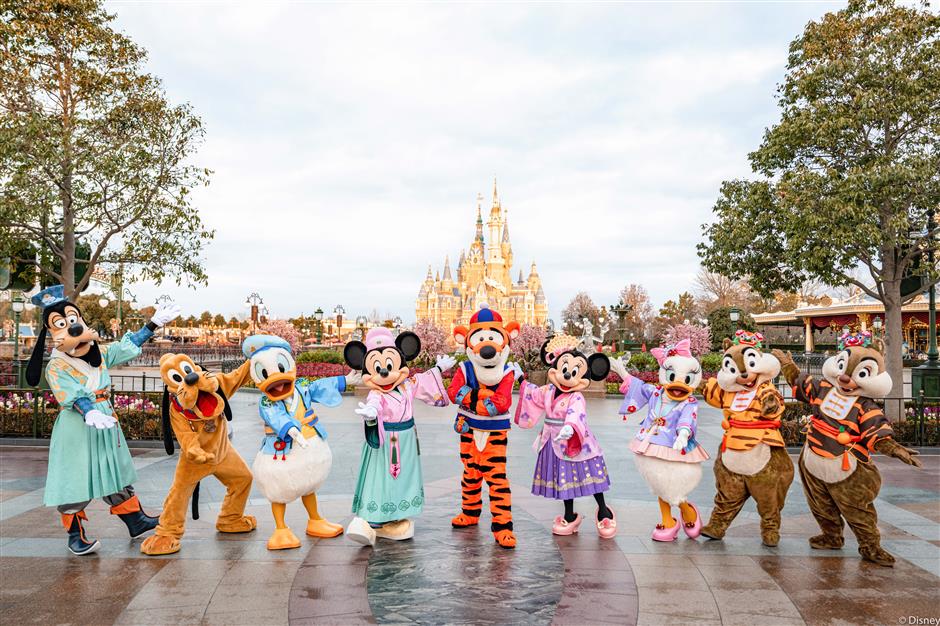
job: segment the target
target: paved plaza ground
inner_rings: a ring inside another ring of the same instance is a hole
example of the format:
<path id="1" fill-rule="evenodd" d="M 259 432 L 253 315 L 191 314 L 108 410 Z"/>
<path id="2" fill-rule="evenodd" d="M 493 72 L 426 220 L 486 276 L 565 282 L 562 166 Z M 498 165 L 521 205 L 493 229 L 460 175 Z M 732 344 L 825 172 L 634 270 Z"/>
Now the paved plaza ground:
<path id="1" fill-rule="evenodd" d="M 578 537 L 552 537 L 551 519 L 561 512 L 562 504 L 529 495 L 534 460 L 532 431 L 511 431 L 509 461 L 518 548 L 509 552 L 493 544 L 486 513 L 479 529 L 453 530 L 448 520 L 458 511 L 460 466 L 451 410 L 418 406 L 417 419 L 428 501 L 412 542 L 379 542 L 374 550 L 355 546 L 343 537 L 319 541 L 303 536 L 305 514 L 299 502 L 288 507 L 288 522 L 304 541 L 300 550 L 269 552 L 264 545 L 273 528 L 269 505 L 255 488 L 248 511 L 259 518 L 259 530 L 246 535 L 218 535 L 213 520 L 225 490 L 213 477 L 202 482 L 201 520 L 189 521 L 181 553 L 164 557 L 146 557 L 139 552 L 140 540 L 129 540 L 123 524 L 99 501 L 89 506 L 89 533 L 103 541 L 99 554 L 82 558 L 69 556 L 57 513 L 41 506 L 46 450 L 9 446 L 0 449 L 0 621 L 5 624 L 338 624 L 483 623 L 588 624 L 904 624 L 911 618 L 940 618 L 940 456 L 924 456 L 925 470 L 917 470 L 892 459 L 875 457 L 885 481 L 877 504 L 885 548 L 900 558 L 890 570 L 861 561 L 850 533 L 844 550 L 821 553 L 810 549 L 806 539 L 817 532 L 797 477 L 789 494 L 778 548 L 761 546 L 755 509 L 750 503 L 721 542 L 681 538 L 674 544 L 653 543 L 649 534 L 659 518 L 658 506 L 636 471 L 627 444 L 640 419 L 634 416 L 626 426 L 617 415 L 618 400 L 589 400 L 589 420 L 604 449 L 613 484 L 607 501 L 617 514 L 619 533 L 614 541 L 602 541 L 588 521 Z M 320 410 L 334 455 L 333 472 L 320 493 L 321 509 L 331 521 L 347 523 L 362 445 L 362 424 L 352 411 L 358 399 L 346 396 L 342 407 Z M 158 512 L 171 480 L 177 459 L 153 448 L 134 452 L 140 476 L 136 486 L 145 509 Z M 233 399 L 235 444 L 250 464 L 262 433 L 256 410 L 257 395 L 242 391 Z M 707 408 L 701 412 L 700 440 L 714 457 L 720 438 L 720 412 Z M 707 518 L 714 490 L 710 461 L 692 499 Z M 575 504 L 590 521 L 595 513 L 593 498 Z"/>

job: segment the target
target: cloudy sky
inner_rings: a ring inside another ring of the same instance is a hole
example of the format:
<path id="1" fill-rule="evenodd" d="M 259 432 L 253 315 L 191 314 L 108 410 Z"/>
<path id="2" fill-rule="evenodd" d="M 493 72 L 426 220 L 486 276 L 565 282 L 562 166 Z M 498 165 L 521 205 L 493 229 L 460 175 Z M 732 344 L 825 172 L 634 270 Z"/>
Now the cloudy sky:
<path id="1" fill-rule="evenodd" d="M 494 175 L 509 219 L 517 270 L 536 259 L 554 318 L 577 290 L 587 290 L 598 303 L 614 302 L 623 284 L 645 284 L 656 306 L 691 287 L 698 265 L 695 249 L 722 180 L 749 174 L 746 156 L 777 116 L 774 93 L 783 76 L 789 43 L 808 22 L 844 3 L 758 2 L 586 4 L 362 4 L 174 2 L 111 2 L 119 28 L 149 51 L 149 70 L 162 78 L 171 101 L 192 103 L 208 133 L 195 161 L 215 171 L 210 187 L 197 193 L 194 203 L 217 236 L 204 253 L 210 284 L 198 291 L 170 285 L 134 287 L 142 302 L 168 292 L 187 309 L 243 313 L 246 294 L 260 292 L 274 315 L 285 316 L 343 304 L 349 314 L 387 311 L 413 321 L 415 296 L 429 263 L 440 268 L 447 253 L 453 259 L 472 239 L 477 193 L 490 197 Z"/>

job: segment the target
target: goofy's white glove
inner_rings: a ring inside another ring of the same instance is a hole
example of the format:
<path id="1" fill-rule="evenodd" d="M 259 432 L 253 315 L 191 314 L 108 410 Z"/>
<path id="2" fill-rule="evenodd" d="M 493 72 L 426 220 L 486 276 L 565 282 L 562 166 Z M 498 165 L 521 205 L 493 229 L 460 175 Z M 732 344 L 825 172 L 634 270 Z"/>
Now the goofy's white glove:
<path id="1" fill-rule="evenodd" d="M 309 444 L 305 437 L 302 434 L 300 430 L 295 427 L 293 427 L 288 430 L 287 434 L 299 445 L 303 448 L 307 448 Z"/>
<path id="2" fill-rule="evenodd" d="M 688 444 L 689 439 L 691 435 L 691 431 L 687 428 L 680 428 L 677 433 L 677 437 L 672 447 L 674 450 L 679 451 L 683 450 Z"/>
<path id="3" fill-rule="evenodd" d="M 362 372 L 359 370 L 352 370 L 344 376 L 346 387 L 359 385 L 362 381 Z"/>
<path id="4" fill-rule="evenodd" d="M 374 406 L 359 402 L 358 404 L 358 408 L 354 410 L 355 413 L 362 416 L 368 420 L 375 420 L 378 414 L 377 410 Z"/>
<path id="5" fill-rule="evenodd" d="M 525 375 L 521 367 L 517 362 L 513 361 L 508 364 L 508 370 L 512 372 L 515 380 L 521 380 Z"/>
<path id="6" fill-rule="evenodd" d="M 566 441 L 572 438 L 574 434 L 574 428 L 569 424 L 565 424 L 561 429 L 558 435 L 553 439 L 557 442 Z"/>
<path id="7" fill-rule="evenodd" d="M 456 359 L 449 355 L 440 355 L 436 357 L 436 365 L 442 373 L 447 371 L 451 369 L 456 363 Z"/>
<path id="8" fill-rule="evenodd" d="M 170 302 L 170 303 L 163 304 L 158 307 L 151 318 L 151 322 L 160 327 L 164 326 L 168 323 L 178 318 L 181 313 L 181 307 L 175 303 Z"/>
<path id="9" fill-rule="evenodd" d="M 116 424 L 117 420 L 112 416 L 106 414 L 96 409 L 92 409 L 84 415 L 84 422 L 89 426 L 101 430 L 112 428 Z"/>

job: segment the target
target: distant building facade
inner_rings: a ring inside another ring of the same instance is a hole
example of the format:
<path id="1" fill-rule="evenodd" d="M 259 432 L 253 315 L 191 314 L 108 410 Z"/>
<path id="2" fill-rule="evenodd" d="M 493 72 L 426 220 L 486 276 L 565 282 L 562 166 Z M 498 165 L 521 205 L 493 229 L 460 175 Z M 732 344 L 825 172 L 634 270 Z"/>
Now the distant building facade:
<path id="1" fill-rule="evenodd" d="M 527 278 L 520 269 L 516 281 L 512 279 L 513 255 L 506 212 L 501 205 L 494 180 L 493 199 L 485 229 L 482 217 L 482 196 L 478 197 L 475 234 L 469 248 L 461 251 L 456 268 L 456 272 L 452 272 L 449 257 L 445 258 L 443 272 L 432 276 L 431 265 L 420 288 L 416 303 L 416 316 L 418 320 L 427 319 L 444 328 L 466 323 L 481 304 L 486 303 L 501 314 L 504 320 L 543 326 L 548 318 L 548 306 L 540 277 L 533 261 Z"/>

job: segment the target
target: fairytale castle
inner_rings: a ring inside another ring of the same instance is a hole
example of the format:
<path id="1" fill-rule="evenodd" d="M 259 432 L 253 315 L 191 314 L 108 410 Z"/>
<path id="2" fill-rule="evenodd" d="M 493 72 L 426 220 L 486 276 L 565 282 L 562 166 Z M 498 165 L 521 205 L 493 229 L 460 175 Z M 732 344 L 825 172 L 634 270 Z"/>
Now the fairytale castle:
<path id="1" fill-rule="evenodd" d="M 489 245 L 484 238 L 484 224 L 481 211 L 482 196 L 478 196 L 475 237 L 467 250 L 461 251 L 457 265 L 455 278 L 451 270 L 449 258 L 445 258 L 443 274 L 437 273 L 433 278 L 430 265 L 416 301 L 416 316 L 417 320 L 428 319 L 442 327 L 449 329 L 458 324 L 465 324 L 483 302 L 498 311 L 505 321 L 543 325 L 548 318 L 548 306 L 539 275 L 533 261 L 528 277 L 524 278 L 521 269 L 515 282 L 511 277 L 513 254 L 509 236 L 507 212 L 501 207 L 495 181 L 492 205 L 487 223 Z"/>

